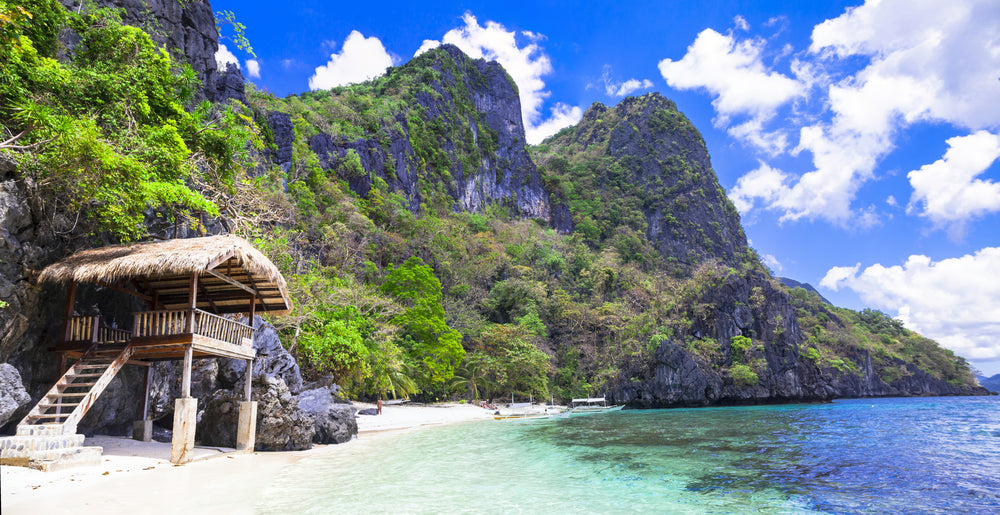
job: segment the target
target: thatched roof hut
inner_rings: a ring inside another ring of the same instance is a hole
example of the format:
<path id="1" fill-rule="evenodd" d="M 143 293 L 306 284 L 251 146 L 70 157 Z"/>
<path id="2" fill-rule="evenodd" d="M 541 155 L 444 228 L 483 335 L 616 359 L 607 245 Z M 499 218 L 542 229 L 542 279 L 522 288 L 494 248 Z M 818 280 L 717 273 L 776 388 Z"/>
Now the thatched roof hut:
<path id="1" fill-rule="evenodd" d="M 192 274 L 201 276 L 199 283 L 198 308 L 218 313 L 246 312 L 248 295 L 256 295 L 256 310 L 275 314 L 286 314 L 292 306 L 286 283 L 277 267 L 263 254 L 243 239 L 232 235 L 205 237 L 103 247 L 78 252 L 44 269 L 39 278 L 42 282 L 62 282 L 93 283 L 122 290 L 151 302 L 159 309 L 175 309 L 187 306 L 189 293 L 186 287 Z"/>

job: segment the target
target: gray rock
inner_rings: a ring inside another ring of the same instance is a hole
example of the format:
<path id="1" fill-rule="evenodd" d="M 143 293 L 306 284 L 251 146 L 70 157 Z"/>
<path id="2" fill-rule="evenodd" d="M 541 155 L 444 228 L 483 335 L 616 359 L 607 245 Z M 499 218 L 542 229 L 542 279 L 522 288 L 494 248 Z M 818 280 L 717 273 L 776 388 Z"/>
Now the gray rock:
<path id="1" fill-rule="evenodd" d="M 289 114 L 278 111 L 272 111 L 268 113 L 267 122 L 273 136 L 276 150 L 270 152 L 271 161 L 280 166 L 287 171 L 287 166 L 290 166 L 293 153 L 292 146 L 295 139 L 294 127 L 291 121 Z"/>
<path id="2" fill-rule="evenodd" d="M 303 391 L 298 396 L 298 407 L 313 416 L 315 432 L 312 442 L 320 444 L 343 443 L 351 440 L 357 433 L 358 429 L 353 407 L 347 404 L 337 403 L 336 391 L 340 389 L 335 385 Z"/>
<path id="3" fill-rule="evenodd" d="M 298 366 L 294 358 L 282 345 L 274 326 L 264 321 L 260 316 L 255 316 L 254 323 L 253 346 L 257 352 L 257 357 L 254 362 L 253 375 L 255 379 L 263 376 L 281 378 L 293 394 L 302 390 L 303 380 Z M 243 384 L 246 365 L 243 360 L 235 359 L 219 359 L 219 376 L 222 387 L 240 389 Z M 245 317 L 241 322 L 246 323 Z"/>
<path id="4" fill-rule="evenodd" d="M 492 204 L 505 203 L 517 216 L 545 220 L 562 233 L 572 231 L 572 217 L 567 207 L 562 205 L 555 209 L 536 167 L 527 152 L 519 98 L 514 82 L 497 62 L 470 58 L 453 45 L 444 45 L 421 56 L 440 74 L 427 84 L 434 92 L 418 91 L 415 96 L 424 120 L 444 129 L 439 146 L 448 159 L 447 179 L 444 185 L 454 202 L 456 211 L 480 212 Z M 310 138 L 308 144 L 317 155 L 324 169 L 340 174 L 354 192 L 363 197 L 368 194 L 374 176 L 384 180 L 391 190 L 399 193 L 406 198 L 410 210 L 416 212 L 422 200 L 417 183 L 423 172 L 426 156 L 418 156 L 409 136 L 413 129 L 405 116 L 398 115 L 396 128 L 389 130 L 387 137 L 382 135 L 352 140 L 320 133 Z M 358 153 L 364 173 L 360 175 L 340 165 L 349 150 Z M 459 150 L 470 144 L 485 151 L 463 164 Z"/>
<path id="5" fill-rule="evenodd" d="M 376 408 L 368 408 L 366 409 L 358 410 L 357 415 L 378 415 L 378 412 Z"/>
<path id="6" fill-rule="evenodd" d="M 16 415 L 22 414 L 30 404 L 31 398 L 22 384 L 20 375 L 16 368 L 6 362 L 0 365 L 0 426 L 5 425 L 8 421 L 16 419 Z"/>
<path id="7" fill-rule="evenodd" d="M 256 443 L 255 450 L 262 451 L 282 451 L 307 449 L 311 447 L 315 432 L 312 416 L 298 407 L 298 401 L 290 392 L 282 379 L 269 375 L 253 382 L 253 399 L 258 402 Z M 242 392 L 238 393 L 223 389 L 215 392 L 208 398 L 199 412 L 199 420 L 195 437 L 204 444 L 231 447 L 235 447 L 239 408 L 239 404 L 243 401 Z"/>

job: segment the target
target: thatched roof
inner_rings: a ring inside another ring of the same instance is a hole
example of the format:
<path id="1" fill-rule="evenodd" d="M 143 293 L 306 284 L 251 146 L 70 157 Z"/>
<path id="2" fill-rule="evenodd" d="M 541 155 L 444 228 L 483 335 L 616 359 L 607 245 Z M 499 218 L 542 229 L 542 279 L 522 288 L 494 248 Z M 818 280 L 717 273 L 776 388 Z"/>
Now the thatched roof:
<path id="1" fill-rule="evenodd" d="M 202 277 L 201 284 L 211 290 L 211 295 L 206 295 L 205 302 L 233 307 L 229 309 L 214 309 L 219 312 L 239 312 L 233 294 L 238 288 L 216 276 L 224 275 L 258 292 L 258 306 L 269 312 L 283 313 L 291 309 L 291 302 L 286 283 L 279 270 L 266 256 L 240 237 L 229 235 L 216 236 L 104 247 L 80 251 L 44 269 L 39 278 L 43 282 L 68 282 L 116 284 L 129 283 L 139 290 L 158 295 L 166 310 L 181 301 L 170 296 L 177 297 L 177 282 L 189 279 L 192 273 L 198 273 Z"/>

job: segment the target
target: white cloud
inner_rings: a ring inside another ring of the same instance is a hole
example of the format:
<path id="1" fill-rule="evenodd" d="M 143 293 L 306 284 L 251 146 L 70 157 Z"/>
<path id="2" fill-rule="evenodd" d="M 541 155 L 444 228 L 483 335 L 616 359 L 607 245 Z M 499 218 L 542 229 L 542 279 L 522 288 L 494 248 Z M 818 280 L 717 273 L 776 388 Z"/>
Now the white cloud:
<path id="1" fill-rule="evenodd" d="M 216 64 L 218 69 L 222 71 L 226 70 L 229 64 L 234 64 L 239 68 L 239 61 L 235 55 L 223 44 L 220 44 L 215 55 Z"/>
<path id="2" fill-rule="evenodd" d="M 735 187 L 730 191 L 728 196 L 734 205 L 741 214 L 746 214 L 755 207 L 755 199 L 760 199 L 769 204 L 787 194 L 788 190 L 786 184 L 790 177 L 780 170 L 773 168 L 762 162 L 759 162 L 759 167 L 739 178 Z"/>
<path id="3" fill-rule="evenodd" d="M 441 44 L 441 42 L 436 40 L 424 40 L 422 44 L 415 53 L 414 57 L 418 56 L 424 53 L 429 50 L 439 47 Z"/>
<path id="4" fill-rule="evenodd" d="M 747 115 L 765 120 L 772 117 L 778 107 L 804 94 L 802 85 L 797 81 L 774 71 L 767 70 L 761 61 L 764 44 L 764 40 L 754 39 L 738 41 L 733 36 L 721 34 L 711 29 L 706 29 L 700 33 L 681 60 L 663 59 L 658 66 L 661 74 L 670 86 L 678 90 L 705 89 L 715 97 L 712 103 L 718 115 L 716 123 L 721 126 L 725 126 L 733 115 Z"/>
<path id="5" fill-rule="evenodd" d="M 743 31 L 747 31 L 751 28 L 748 22 L 742 15 L 738 15 L 733 18 L 734 26 L 738 29 Z"/>
<path id="6" fill-rule="evenodd" d="M 625 81 L 615 81 L 612 76 L 610 65 L 605 65 L 602 73 L 601 80 L 604 90 L 608 96 L 619 97 L 624 97 L 638 90 L 651 88 L 655 85 L 650 80 L 646 79 L 640 80 L 632 78 Z M 593 85 L 587 85 L 588 89 L 592 87 L 600 87 Z"/>
<path id="7" fill-rule="evenodd" d="M 344 85 L 363 82 L 384 74 L 386 69 L 392 65 L 393 61 L 380 40 L 374 36 L 366 38 L 357 30 L 350 32 L 341 49 L 341 53 L 332 53 L 327 64 L 317 67 L 314 74 L 309 80 L 310 90 L 327 89 Z"/>
<path id="8" fill-rule="evenodd" d="M 545 37 L 532 32 L 520 32 L 521 36 L 529 42 L 519 46 L 516 32 L 507 30 L 503 25 L 492 21 L 486 22 L 485 26 L 480 26 L 475 16 L 468 12 L 462 17 L 465 25 L 448 31 L 440 42 L 455 45 L 472 58 L 483 58 L 497 61 L 510 75 L 518 87 L 527 142 L 537 143 L 562 128 L 577 122 L 582 115 L 582 110 L 559 103 L 550 110 L 550 117 L 545 120 L 542 106 L 551 93 L 546 91 L 543 77 L 553 71 L 549 57 L 538 44 Z M 439 45 L 439 41 L 425 40 L 415 56 Z"/>
<path id="9" fill-rule="evenodd" d="M 260 78 L 260 66 L 259 61 L 254 59 L 246 60 L 246 66 L 248 77 L 253 78 Z"/>
<path id="10" fill-rule="evenodd" d="M 621 83 L 615 84 L 610 84 L 606 86 L 606 92 L 610 95 L 619 97 L 623 97 L 641 89 L 653 88 L 653 84 L 648 78 L 641 81 L 637 79 L 630 79 Z"/>
<path id="11" fill-rule="evenodd" d="M 772 272 L 779 273 L 783 270 L 783 266 L 778 259 L 774 256 L 770 254 L 766 254 L 762 256 L 762 258 L 764 263 Z"/>
<path id="12" fill-rule="evenodd" d="M 759 207 L 781 213 L 781 221 L 822 219 L 849 228 L 859 223 L 878 223 L 878 214 L 872 209 L 857 209 L 853 204 L 862 185 L 877 177 L 877 165 L 893 150 L 899 130 L 918 123 L 942 122 L 973 130 L 1000 128 L 1000 7 L 994 0 L 958 0 L 946 2 L 911 2 L 904 0 L 871 1 L 815 26 L 809 51 L 793 55 L 790 67 L 794 80 L 763 66 L 764 39 L 741 40 L 709 30 L 701 32 L 681 61 L 663 60 L 659 67 L 670 85 L 678 89 L 704 88 L 713 95 L 718 125 L 727 126 L 731 117 L 745 114 L 751 118 L 726 128 L 731 135 L 773 157 L 786 152 L 787 133 L 768 127 L 775 110 L 792 100 L 793 115 L 782 120 L 798 127 L 798 142 L 787 151 L 793 156 L 809 151 L 814 169 L 799 176 L 785 175 L 781 190 L 764 189 Z M 747 187 L 741 197 L 744 205 L 753 204 L 753 188 Z M 813 108 L 807 113 L 798 110 L 803 106 Z M 985 190 L 981 184 L 974 189 L 981 193 Z"/>
<path id="13" fill-rule="evenodd" d="M 1000 247 L 987 247 L 973 254 L 934 262 L 928 256 L 911 255 L 904 265 L 887 267 L 878 264 L 870 266 L 859 274 L 860 264 L 853 267 L 835 267 L 830 269 L 820 284 L 835 291 L 845 287 L 855 291 L 868 305 L 893 312 L 909 328 L 936 340 L 944 346 L 967 358 L 975 360 L 1000 360 L 1000 295 L 1000 267 Z"/>
<path id="14" fill-rule="evenodd" d="M 540 142 L 547 137 L 554 134 L 563 128 L 576 124 L 582 117 L 583 112 L 581 108 L 577 106 L 572 106 L 562 103 L 557 103 L 550 111 L 550 117 L 539 124 L 532 127 L 526 128 L 526 139 L 529 143 L 533 141 Z"/>
<path id="15" fill-rule="evenodd" d="M 949 147 L 942 159 L 907 173 L 914 191 L 907 207 L 907 213 L 916 213 L 931 220 L 936 225 L 951 225 L 953 229 L 960 231 L 965 222 L 992 212 L 1000 211 L 1000 182 L 989 181 L 975 178 L 987 170 L 1000 156 L 1000 136 L 982 130 L 968 136 L 947 139 Z"/>

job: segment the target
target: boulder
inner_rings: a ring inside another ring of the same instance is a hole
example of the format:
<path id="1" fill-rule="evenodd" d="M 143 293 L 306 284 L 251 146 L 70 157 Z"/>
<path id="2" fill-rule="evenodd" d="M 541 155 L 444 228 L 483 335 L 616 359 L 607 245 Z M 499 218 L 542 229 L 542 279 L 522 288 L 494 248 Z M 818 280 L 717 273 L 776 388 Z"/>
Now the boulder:
<path id="1" fill-rule="evenodd" d="M 287 386 L 280 377 L 266 376 L 254 380 L 252 387 L 253 399 L 258 402 L 257 419 L 257 431 L 255 451 L 282 451 L 307 449 L 311 447 L 315 432 L 312 415 L 299 408 L 297 399 L 292 395 Z M 196 436 L 204 445 L 235 447 L 240 402 L 244 401 L 242 394 L 230 390 L 220 389 L 209 396 L 199 414 Z"/>
<path id="2" fill-rule="evenodd" d="M 368 409 L 363 409 L 358 411 L 357 414 L 360 415 L 378 415 L 378 411 L 377 408 L 366 408 Z"/>
<path id="3" fill-rule="evenodd" d="M 273 377 L 282 379 L 292 393 L 296 393 L 302 390 L 303 382 L 299 367 L 289 352 L 282 346 L 275 327 L 256 315 L 254 323 L 253 345 L 257 352 L 257 357 L 254 362 L 254 368 L 253 375 L 255 380 L 260 377 Z M 235 359 L 219 359 L 219 379 L 223 387 L 232 388 L 239 390 L 243 383 L 246 365 L 243 360 Z M 240 321 L 246 324 L 246 318 Z"/>
<path id="4" fill-rule="evenodd" d="M 320 444 L 336 444 L 348 442 L 357 434 L 358 429 L 353 406 L 339 402 L 336 393 L 340 389 L 335 385 L 303 391 L 298 396 L 298 407 L 312 416 L 315 430 L 313 442 Z"/>
<path id="5" fill-rule="evenodd" d="M 22 383 L 20 375 L 16 368 L 6 362 L 0 365 L 0 428 L 9 421 L 17 418 L 15 415 L 23 414 L 25 408 L 30 405 L 31 398 L 24 387 Z"/>

